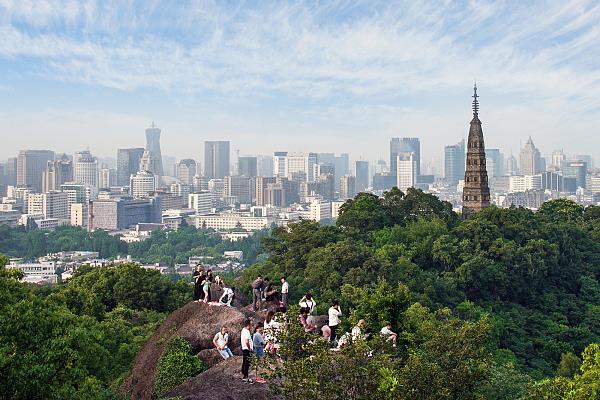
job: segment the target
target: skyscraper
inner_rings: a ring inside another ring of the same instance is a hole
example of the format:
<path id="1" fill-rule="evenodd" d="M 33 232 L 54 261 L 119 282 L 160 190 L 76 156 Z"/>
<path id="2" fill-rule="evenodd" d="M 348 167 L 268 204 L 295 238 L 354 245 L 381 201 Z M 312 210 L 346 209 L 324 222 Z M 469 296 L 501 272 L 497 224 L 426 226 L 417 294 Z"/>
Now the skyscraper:
<path id="1" fill-rule="evenodd" d="M 197 165 L 195 161 L 191 159 L 182 159 L 177 165 L 177 178 L 182 181 L 182 183 L 189 185 L 193 185 L 193 179 L 197 172 Z"/>
<path id="2" fill-rule="evenodd" d="M 155 157 L 151 151 L 145 150 L 140 161 L 140 166 L 139 171 L 144 171 L 149 172 L 157 176 L 163 176 L 159 173 L 161 169 L 161 160 Z"/>
<path id="3" fill-rule="evenodd" d="M 96 158 L 92 156 L 88 150 L 76 153 L 74 157 L 74 180 L 75 182 L 84 184 L 90 187 L 98 188 L 98 163 Z"/>
<path id="4" fill-rule="evenodd" d="M 340 177 L 339 187 L 340 185 L 340 199 L 349 199 L 353 198 L 356 194 L 356 177 L 347 175 Z"/>
<path id="5" fill-rule="evenodd" d="M 465 173 L 463 195 L 463 219 L 471 215 L 490 205 L 490 192 L 488 184 L 488 179 L 486 167 L 486 160 L 484 138 L 481 123 L 478 117 L 478 98 L 476 85 L 475 84 L 473 99 L 473 118 L 470 123 L 470 127 L 467 145 L 466 169 Z"/>
<path id="6" fill-rule="evenodd" d="M 136 174 L 140 169 L 140 162 L 144 152 L 144 148 L 130 148 L 126 149 L 117 149 L 117 186 L 128 186 L 130 181 L 130 176 Z"/>
<path id="7" fill-rule="evenodd" d="M 454 185 L 458 183 L 458 181 L 464 178 L 465 170 L 465 143 L 464 139 L 455 145 L 445 146 L 445 152 L 444 177 L 447 182 Z"/>
<path id="8" fill-rule="evenodd" d="M 369 186 L 369 165 L 368 161 L 357 160 L 359 161 L 355 161 L 355 166 L 356 188 L 356 192 L 362 192 L 366 190 Z"/>
<path id="9" fill-rule="evenodd" d="M 238 157 L 238 176 L 256 177 L 258 175 L 257 166 L 257 157 L 246 156 Z"/>
<path id="10" fill-rule="evenodd" d="M 230 141 L 206 141 L 205 143 L 204 176 L 208 179 L 219 179 L 224 177 L 230 175 Z"/>
<path id="11" fill-rule="evenodd" d="M 146 148 L 150 153 L 152 157 L 156 159 L 156 171 L 153 171 L 156 175 L 163 176 L 164 174 L 162 162 L 162 156 L 160 146 L 160 140 L 161 130 L 155 126 L 154 122 L 152 122 L 152 127 L 145 129 L 146 139 Z"/>
<path id="12" fill-rule="evenodd" d="M 390 174 L 395 175 L 397 172 L 397 158 L 398 154 L 403 153 L 407 153 L 414 152 L 414 159 L 416 163 L 417 167 L 417 175 L 420 175 L 420 142 L 418 138 L 392 138 L 390 142 Z"/>
<path id="13" fill-rule="evenodd" d="M 543 171 L 542 164 L 541 153 L 535 146 L 530 136 L 529 139 L 520 153 L 520 173 L 524 175 L 534 175 L 539 173 Z"/>
<path id="14" fill-rule="evenodd" d="M 43 191 L 47 192 L 56 190 L 60 190 L 60 186 L 65 183 L 73 181 L 73 163 L 67 155 L 63 155 L 59 160 L 48 161 L 46 169 L 44 172 L 43 187 Z"/>
<path id="15" fill-rule="evenodd" d="M 402 152 L 398 153 L 396 162 L 397 168 L 396 176 L 397 180 L 397 188 L 406 193 L 407 189 L 415 186 L 417 182 L 417 165 L 416 156 L 414 152 L 410 151 L 411 152 Z"/>
<path id="16" fill-rule="evenodd" d="M 499 177 L 504 175 L 504 157 L 502 153 L 501 153 L 499 149 L 486 149 L 486 167 L 489 172 L 489 177 Z"/>
<path id="17" fill-rule="evenodd" d="M 31 189 L 36 192 L 41 192 L 43 188 L 43 173 L 47 166 L 48 161 L 52 161 L 54 158 L 54 152 L 49 150 L 23 150 L 19 152 L 17 159 L 16 184 L 19 186 L 30 186 Z"/>
<path id="18" fill-rule="evenodd" d="M 273 172 L 275 176 L 281 177 L 285 177 L 291 180 L 313 182 L 316 176 L 317 154 L 315 153 L 299 153 L 275 152 L 273 159 Z"/>

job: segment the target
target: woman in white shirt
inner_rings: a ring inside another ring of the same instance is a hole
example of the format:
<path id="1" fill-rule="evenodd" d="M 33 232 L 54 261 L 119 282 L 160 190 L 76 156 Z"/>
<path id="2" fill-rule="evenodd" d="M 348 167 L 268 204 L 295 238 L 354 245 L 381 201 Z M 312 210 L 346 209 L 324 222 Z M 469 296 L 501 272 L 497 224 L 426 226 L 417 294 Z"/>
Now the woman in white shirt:
<path id="1" fill-rule="evenodd" d="M 337 329 L 340 323 L 340 318 L 342 315 L 341 307 L 339 306 L 339 302 L 335 299 L 328 311 L 328 325 L 331 331 L 330 341 L 333 342 L 336 340 L 337 333 Z"/>
<path id="2" fill-rule="evenodd" d="M 311 293 L 306 293 L 302 298 L 299 303 L 300 308 L 307 308 L 309 312 L 309 315 L 314 315 L 315 310 L 316 306 L 316 302 L 313 297 Z"/>

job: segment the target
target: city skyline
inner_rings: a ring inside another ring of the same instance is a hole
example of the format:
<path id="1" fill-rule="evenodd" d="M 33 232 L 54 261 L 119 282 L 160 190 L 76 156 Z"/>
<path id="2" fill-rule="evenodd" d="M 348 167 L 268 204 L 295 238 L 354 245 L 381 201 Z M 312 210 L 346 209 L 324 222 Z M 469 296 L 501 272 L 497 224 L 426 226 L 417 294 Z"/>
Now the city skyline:
<path id="1" fill-rule="evenodd" d="M 179 3 L 174 8 L 157 2 L 151 5 L 62 2 L 36 4 L 4 1 L 0 3 L 0 30 L 6 39 L 0 46 L 0 121 L 9 130 L 3 137 L 0 159 L 14 157 L 22 149 L 50 149 L 71 154 L 89 148 L 94 155 L 115 158 L 117 148 L 143 147 L 143 132 L 154 119 L 162 131 L 161 144 L 163 155 L 202 160 L 204 140 L 231 140 L 231 153 L 272 155 L 274 151 L 290 151 L 350 153 L 352 159 L 386 159 L 387 145 L 392 137 L 420 137 L 423 163 L 436 158 L 442 164 L 445 146 L 464 140 L 469 110 L 467 99 L 473 82 L 477 78 L 485 114 L 486 146 L 517 156 L 530 135 L 544 157 L 557 149 L 599 157 L 600 139 L 598 132 L 600 85 L 597 75 L 600 33 L 594 26 L 600 17 L 600 7 L 584 0 L 563 5 L 542 2 L 526 5 L 453 2 L 442 6 L 422 4 L 364 2 L 315 5 L 297 2 L 239 6 Z M 166 21 L 179 21 L 175 28 Z"/>

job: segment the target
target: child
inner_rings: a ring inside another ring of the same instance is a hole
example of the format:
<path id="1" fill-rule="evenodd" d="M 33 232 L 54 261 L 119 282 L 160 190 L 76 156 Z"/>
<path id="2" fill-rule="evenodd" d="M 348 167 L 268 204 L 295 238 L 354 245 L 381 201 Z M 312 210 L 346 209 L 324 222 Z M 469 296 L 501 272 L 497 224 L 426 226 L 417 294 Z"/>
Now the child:
<path id="1" fill-rule="evenodd" d="M 264 355 L 264 349 L 265 343 L 264 339 L 262 335 L 263 327 L 261 323 L 257 324 L 255 328 L 255 332 L 253 336 L 253 345 L 254 351 L 259 358 L 263 357 Z"/>

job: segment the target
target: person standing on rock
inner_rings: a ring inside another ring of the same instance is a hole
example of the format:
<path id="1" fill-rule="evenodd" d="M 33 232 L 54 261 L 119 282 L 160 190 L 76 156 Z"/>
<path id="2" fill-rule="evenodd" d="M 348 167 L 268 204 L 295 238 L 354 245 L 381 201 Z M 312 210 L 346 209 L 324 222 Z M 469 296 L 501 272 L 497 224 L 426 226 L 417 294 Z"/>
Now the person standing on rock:
<path id="1" fill-rule="evenodd" d="M 211 301 L 210 296 L 210 281 L 208 276 L 205 276 L 204 278 L 203 287 L 204 303 L 207 303 Z"/>
<path id="2" fill-rule="evenodd" d="M 288 296 L 289 290 L 289 285 L 287 281 L 285 276 L 284 275 L 281 279 L 282 286 L 281 289 L 281 301 L 283 305 L 287 307 Z"/>
<path id="3" fill-rule="evenodd" d="M 202 269 L 200 264 L 197 264 L 195 270 L 193 274 L 194 286 L 194 301 L 195 301 L 199 302 L 201 298 L 202 287 L 203 281 L 202 273 Z"/>
<path id="4" fill-rule="evenodd" d="M 213 339 L 213 343 L 219 352 L 223 359 L 228 359 L 229 357 L 233 357 L 233 353 L 228 346 L 228 341 L 229 337 L 227 327 L 222 325 L 220 332 L 215 335 Z"/>
<path id="5" fill-rule="evenodd" d="M 256 279 L 254 280 L 252 284 L 253 300 L 253 308 L 255 312 L 261 309 L 262 309 L 262 291 L 264 283 L 264 282 L 261 275 L 258 275 Z"/>
<path id="6" fill-rule="evenodd" d="M 250 360 L 250 356 L 253 350 L 253 339 L 251 331 L 252 323 L 250 319 L 246 319 L 244 322 L 244 327 L 241 332 L 241 345 L 243 357 L 241 370 L 243 377 L 243 381 L 251 384 L 255 383 L 249 377 Z"/>
<path id="7" fill-rule="evenodd" d="M 342 313 L 338 300 L 334 300 L 331 305 L 328 311 L 328 325 L 330 329 L 331 333 L 330 337 L 330 341 L 333 342 L 336 340 L 337 334 L 337 329 L 340 323 L 340 317 Z"/>

